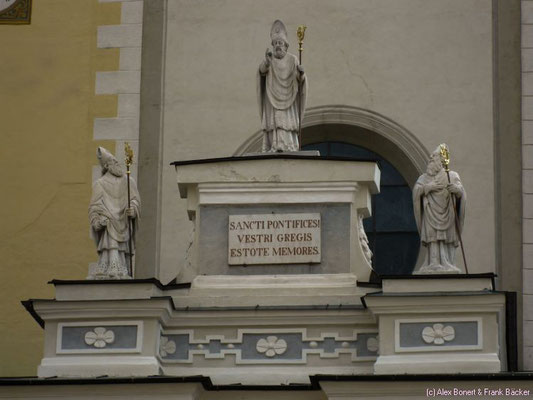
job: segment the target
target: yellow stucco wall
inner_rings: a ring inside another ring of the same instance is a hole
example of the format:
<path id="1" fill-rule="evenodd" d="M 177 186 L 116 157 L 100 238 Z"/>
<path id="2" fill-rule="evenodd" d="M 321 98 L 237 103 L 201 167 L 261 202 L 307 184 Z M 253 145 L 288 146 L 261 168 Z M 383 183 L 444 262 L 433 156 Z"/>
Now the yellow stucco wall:
<path id="1" fill-rule="evenodd" d="M 118 70 L 119 50 L 96 50 L 97 25 L 120 24 L 120 3 L 100 3 L 96 0 L 33 0 L 31 25 L 0 25 L 0 223 L 0 355 L 0 376 L 34 376 L 43 351 L 43 332 L 19 302 L 29 298 L 54 298 L 53 288 L 45 283 L 52 279 L 83 279 L 87 276 L 88 263 L 96 260 L 94 246 L 89 237 L 87 208 L 91 192 L 91 166 L 96 164 L 95 149 L 100 144 L 114 151 L 113 143 L 92 141 L 93 118 L 116 116 L 116 96 L 94 96 L 95 71 Z"/>

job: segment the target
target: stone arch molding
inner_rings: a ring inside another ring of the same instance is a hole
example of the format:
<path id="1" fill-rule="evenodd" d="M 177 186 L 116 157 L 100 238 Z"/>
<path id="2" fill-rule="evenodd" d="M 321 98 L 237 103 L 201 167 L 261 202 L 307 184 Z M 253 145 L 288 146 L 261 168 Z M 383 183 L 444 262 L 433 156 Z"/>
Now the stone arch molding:
<path id="1" fill-rule="evenodd" d="M 412 164 L 419 173 L 425 172 L 427 161 L 429 156 L 429 152 L 425 147 L 409 130 L 387 117 L 373 111 L 357 107 L 341 105 L 324 105 L 310 108 L 306 110 L 306 114 L 302 122 L 302 129 L 314 126 L 321 125 L 337 124 L 360 127 L 364 128 L 386 139 L 395 145 Z M 260 129 L 251 136 L 235 151 L 234 156 L 239 156 L 247 153 L 260 151 L 262 142 L 262 132 Z"/>

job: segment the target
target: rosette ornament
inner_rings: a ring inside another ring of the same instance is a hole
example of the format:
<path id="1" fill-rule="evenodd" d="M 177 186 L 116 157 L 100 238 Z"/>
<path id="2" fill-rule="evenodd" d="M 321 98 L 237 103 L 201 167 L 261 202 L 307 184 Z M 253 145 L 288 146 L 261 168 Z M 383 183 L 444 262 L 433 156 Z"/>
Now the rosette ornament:
<path id="1" fill-rule="evenodd" d="M 280 355 L 284 353 L 287 348 L 287 342 L 283 339 L 279 339 L 275 336 L 268 336 L 266 339 L 264 338 L 259 339 L 256 345 L 256 350 L 260 353 L 264 353 L 268 357 L 273 357 L 276 355 Z"/>
<path id="2" fill-rule="evenodd" d="M 92 331 L 86 332 L 84 339 L 86 344 L 91 346 L 91 345 L 97 348 L 104 348 L 108 344 L 114 343 L 115 336 L 114 332 L 103 327 L 97 327 Z"/>
<path id="3" fill-rule="evenodd" d="M 372 337 L 368 338 L 366 343 L 367 347 L 367 350 L 371 352 L 377 352 L 379 349 L 379 342 L 378 337 Z"/>
<path id="4" fill-rule="evenodd" d="M 176 351 L 176 343 L 168 338 L 169 337 L 162 336 L 160 340 L 160 349 L 159 347 L 161 357 L 165 357 L 170 354 L 174 354 Z"/>
<path id="5" fill-rule="evenodd" d="M 442 324 L 438 323 L 433 325 L 433 327 L 428 326 L 423 329 L 422 334 L 422 338 L 426 343 L 431 344 L 441 345 L 445 343 L 445 341 L 452 341 L 455 337 L 455 329 L 451 326 L 445 326 Z"/>

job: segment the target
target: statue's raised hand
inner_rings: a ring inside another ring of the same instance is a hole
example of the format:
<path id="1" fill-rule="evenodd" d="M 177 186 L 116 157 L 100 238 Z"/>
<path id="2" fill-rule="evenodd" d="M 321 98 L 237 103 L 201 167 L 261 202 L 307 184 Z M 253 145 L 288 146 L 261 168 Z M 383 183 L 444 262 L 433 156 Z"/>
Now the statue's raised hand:
<path id="1" fill-rule="evenodd" d="M 432 182 L 425 185 L 424 190 L 426 194 L 428 194 L 432 192 L 441 190 L 445 188 L 445 186 L 439 183 L 435 182 Z"/>
<path id="2" fill-rule="evenodd" d="M 302 75 L 303 75 L 305 71 L 304 72 L 304 67 L 302 65 L 298 65 L 297 68 L 301 76 Z"/>
<path id="3" fill-rule="evenodd" d="M 265 54 L 265 62 L 267 66 L 271 64 L 270 63 L 272 58 L 272 52 L 270 48 L 267 48 Z"/>

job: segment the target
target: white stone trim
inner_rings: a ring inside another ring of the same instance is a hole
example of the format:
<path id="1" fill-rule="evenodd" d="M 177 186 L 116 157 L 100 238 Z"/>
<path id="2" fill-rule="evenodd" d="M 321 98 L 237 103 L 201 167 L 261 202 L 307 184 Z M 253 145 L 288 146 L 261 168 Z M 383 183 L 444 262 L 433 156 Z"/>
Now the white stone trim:
<path id="1" fill-rule="evenodd" d="M 140 94 L 118 94 L 118 107 L 117 116 L 122 118 L 127 117 L 138 117 L 138 115 L 140 104 Z"/>
<path id="2" fill-rule="evenodd" d="M 116 321 L 102 321 L 60 322 L 57 327 L 56 350 L 56 354 L 85 354 L 116 353 L 140 353 L 142 349 L 143 333 L 143 321 L 122 321 L 118 320 Z M 85 327 L 90 328 L 105 327 L 108 326 L 137 326 L 136 348 L 129 348 L 125 349 L 121 348 L 83 349 L 62 349 L 63 327 Z"/>
<path id="3" fill-rule="evenodd" d="M 159 364 L 156 358 L 152 356 L 94 356 L 48 357 L 43 358 L 38 368 L 38 377 L 42 378 L 58 376 L 65 377 L 87 377 L 91 378 L 104 375 L 115 376 L 150 376 L 159 374 Z"/>
<path id="4" fill-rule="evenodd" d="M 214 385 L 234 385 L 238 383 L 244 385 L 282 385 L 286 387 L 292 384 L 310 384 L 310 377 L 316 375 L 372 375 L 372 362 L 346 366 L 308 366 L 302 365 L 297 367 L 285 365 L 245 366 L 239 368 L 201 367 L 178 365 L 162 365 L 163 374 L 169 376 L 209 376 Z M 249 393 L 248 397 L 239 397 L 247 399 L 268 399 L 289 398 L 282 395 L 270 394 L 265 397 L 258 397 L 258 391 L 249 391 L 241 394 Z M 290 399 L 308 400 L 310 393 L 305 391 L 290 391 Z M 208 393 L 217 396 L 212 398 L 239 399 L 236 395 L 225 397 L 219 397 L 213 392 Z M 330 400 L 342 400 L 338 396 Z"/>
<path id="5" fill-rule="evenodd" d="M 105 71 L 103 72 L 96 72 L 96 77 L 95 90 L 97 95 L 104 94 L 140 94 L 140 71 Z"/>
<path id="6" fill-rule="evenodd" d="M 402 293 L 449 292 L 487 291 L 494 290 L 491 278 L 462 279 L 458 277 L 457 279 L 398 279 L 382 279 L 382 289 L 383 293 Z"/>
<path id="7" fill-rule="evenodd" d="M 374 366 L 374 372 L 378 375 L 382 375 L 397 374 L 399 370 L 404 374 L 436 374 L 485 373 L 497 373 L 501 372 L 500 367 L 501 363 L 496 353 L 463 353 L 455 354 L 451 353 L 440 356 L 434 354 L 398 355 L 380 356 Z"/>
<path id="8" fill-rule="evenodd" d="M 346 203 L 350 204 L 355 203 L 359 186 L 357 181 L 347 185 L 346 181 L 338 184 L 333 182 L 329 183 L 298 184 L 290 183 L 283 183 L 272 185 L 261 183 L 257 183 L 254 187 L 250 185 L 243 185 L 227 183 L 219 184 L 200 183 L 198 186 L 199 205 L 212 204 L 239 204 L 292 203 L 296 204 L 305 203 Z"/>
<path id="9" fill-rule="evenodd" d="M 208 290 L 227 289 L 233 290 L 238 289 L 264 289 L 287 288 L 297 289 L 306 288 L 336 288 L 351 288 L 356 285 L 357 281 L 356 275 L 349 273 L 341 273 L 339 274 L 310 274 L 304 275 L 300 274 L 274 275 L 200 275 L 195 278 L 192 283 L 191 290 L 196 289 L 204 289 Z"/>
<path id="10" fill-rule="evenodd" d="M 100 3 L 121 2 L 121 25 L 106 25 L 97 27 L 97 47 L 101 49 L 108 48 L 120 48 L 120 63 L 118 71 L 97 71 L 95 75 L 95 95 L 118 95 L 118 109 L 116 118 L 94 118 L 93 127 L 93 140 L 116 140 L 116 146 L 115 156 L 124 165 L 124 142 L 127 141 L 133 149 L 135 156 L 131 170 L 133 179 L 137 179 L 137 162 L 139 135 L 141 70 L 142 36 L 143 0 L 99 0 Z M 99 166 L 93 166 L 92 177 L 93 182 L 101 176 Z"/>
<path id="11" fill-rule="evenodd" d="M 95 118 L 94 125 L 94 140 L 115 140 L 120 139 L 139 140 L 140 95 L 142 36 L 143 0 L 100 0 L 100 2 L 121 2 L 121 24 L 99 26 L 97 36 L 97 48 L 120 48 L 120 65 L 118 71 L 96 71 L 95 94 L 99 95 L 110 94 L 119 94 L 119 108 L 117 118 Z"/>
<path id="12" fill-rule="evenodd" d="M 138 118 L 95 118 L 94 123 L 94 140 L 104 140 L 112 136 L 117 139 L 130 140 L 138 140 L 139 122 Z"/>
<path id="13" fill-rule="evenodd" d="M 142 43 L 142 23 L 137 24 L 109 25 L 99 26 L 97 32 L 97 44 L 98 48 L 112 48 L 135 47 L 140 47 Z"/>
<path id="14" fill-rule="evenodd" d="M 483 332 L 482 317 L 446 317 L 444 318 L 419 318 L 397 319 L 395 321 L 395 330 L 394 334 L 395 338 L 395 352 L 400 353 L 411 352 L 456 351 L 479 350 L 483 350 Z M 423 345 L 419 347 L 402 347 L 400 343 L 400 323 L 426 323 L 429 325 L 441 322 L 477 322 L 478 332 L 477 338 L 478 344 L 476 345 L 453 345 L 449 346 L 429 345 Z"/>
<path id="15" fill-rule="evenodd" d="M 140 71 L 141 67 L 141 59 L 142 49 L 139 47 L 129 47 L 125 48 L 120 48 L 120 56 L 119 69 L 121 70 Z"/>
<path id="16" fill-rule="evenodd" d="M 363 362 L 376 360 L 377 356 L 373 356 L 357 357 L 357 349 L 340 348 L 331 353 L 327 353 L 322 349 L 302 349 L 302 358 L 297 360 L 293 359 L 242 359 L 242 354 L 240 349 L 221 349 L 220 353 L 212 354 L 207 349 L 189 350 L 187 360 L 180 360 L 164 359 L 160 357 L 159 351 L 157 357 L 162 363 L 169 364 L 190 364 L 194 362 L 194 355 L 203 355 L 205 359 L 223 359 L 228 355 L 235 355 L 235 365 L 248 364 L 306 364 L 308 354 L 317 354 L 321 359 L 338 358 L 342 354 L 351 354 L 351 362 Z M 243 343 L 243 334 L 285 334 L 298 333 L 302 335 L 302 342 L 322 341 L 326 338 L 332 338 L 336 341 L 346 341 L 353 342 L 357 341 L 358 334 L 367 333 L 378 333 L 376 329 L 366 328 L 354 330 L 352 336 L 342 336 L 337 332 L 323 332 L 318 336 L 307 336 L 307 328 L 250 328 L 248 329 L 238 329 L 236 338 L 227 338 L 223 335 L 206 335 L 204 339 L 194 339 L 194 329 L 188 329 L 184 330 L 178 329 L 174 329 L 164 330 L 161 335 L 166 336 L 170 335 L 185 334 L 189 335 L 189 344 L 209 344 L 210 341 L 216 340 L 223 344 L 239 344 Z M 158 338 L 158 349 L 160 343 Z"/>
<path id="17" fill-rule="evenodd" d="M 123 2 L 122 7 L 121 24 L 142 24 L 143 12 L 143 0 L 138 0 L 140 1 L 135 1 Z"/>

